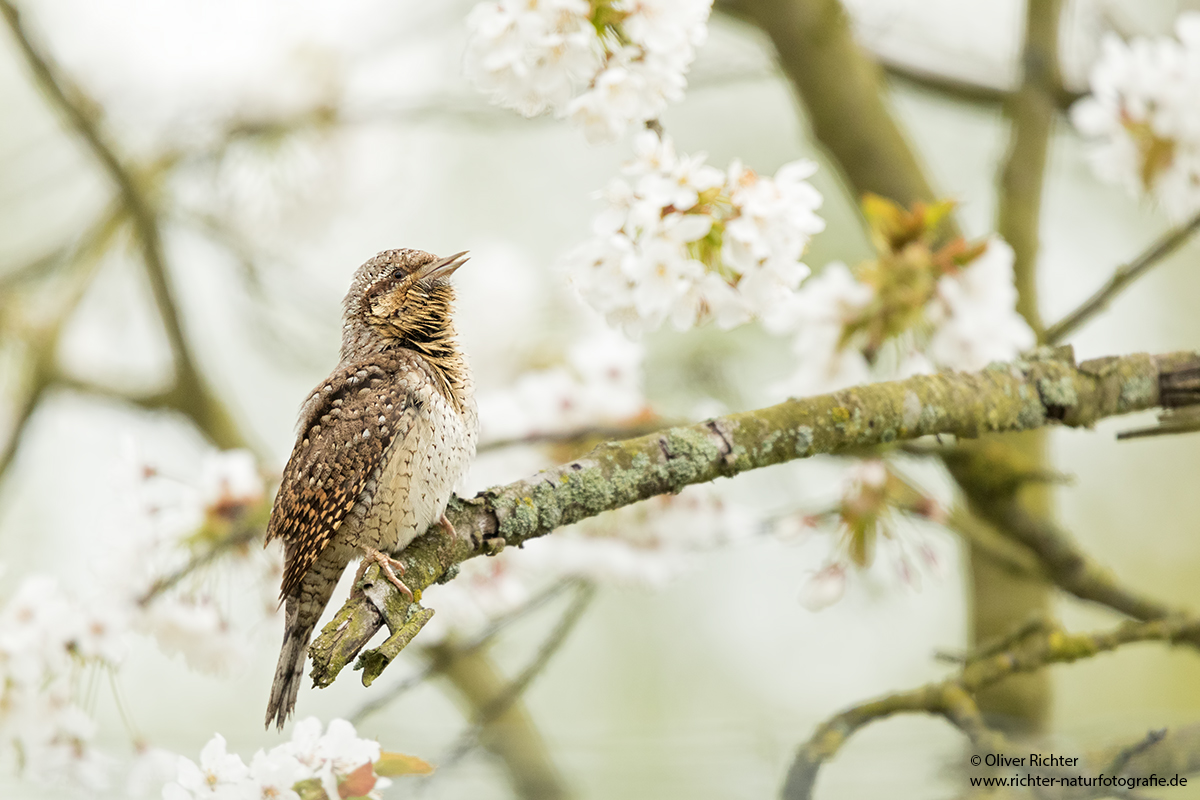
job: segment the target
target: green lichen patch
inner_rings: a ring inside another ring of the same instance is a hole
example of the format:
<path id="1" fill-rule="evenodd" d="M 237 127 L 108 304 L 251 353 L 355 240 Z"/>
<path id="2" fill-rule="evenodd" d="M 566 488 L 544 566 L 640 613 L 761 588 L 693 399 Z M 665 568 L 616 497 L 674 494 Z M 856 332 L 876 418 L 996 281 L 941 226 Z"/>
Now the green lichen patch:
<path id="1" fill-rule="evenodd" d="M 1146 408 L 1155 404 L 1158 389 L 1157 380 L 1145 375 L 1133 375 L 1128 377 L 1123 377 L 1120 386 L 1120 391 L 1117 410 L 1121 412 Z"/>
<path id="2" fill-rule="evenodd" d="M 1074 381 L 1068 376 L 1062 377 L 1047 377 L 1039 378 L 1037 382 L 1038 391 L 1044 406 L 1063 409 L 1073 408 L 1080 402 Z"/>
<path id="3" fill-rule="evenodd" d="M 797 456 L 807 456 L 812 454 L 814 442 L 814 438 L 813 429 L 806 425 L 800 425 L 795 432 L 795 444 L 794 449 Z"/>

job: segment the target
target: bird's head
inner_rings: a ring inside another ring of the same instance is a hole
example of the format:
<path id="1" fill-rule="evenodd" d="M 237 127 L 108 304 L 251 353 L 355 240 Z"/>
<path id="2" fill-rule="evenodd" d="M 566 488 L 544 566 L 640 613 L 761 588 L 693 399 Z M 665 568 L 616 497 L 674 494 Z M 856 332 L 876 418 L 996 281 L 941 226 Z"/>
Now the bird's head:
<path id="1" fill-rule="evenodd" d="M 443 258 L 419 250 L 399 249 L 381 252 L 358 268 L 345 302 L 346 333 L 349 337 L 366 330 L 373 335 L 434 356 L 450 344 L 453 333 L 451 314 L 454 295 L 450 282 L 451 275 L 467 260 L 465 251 Z"/>

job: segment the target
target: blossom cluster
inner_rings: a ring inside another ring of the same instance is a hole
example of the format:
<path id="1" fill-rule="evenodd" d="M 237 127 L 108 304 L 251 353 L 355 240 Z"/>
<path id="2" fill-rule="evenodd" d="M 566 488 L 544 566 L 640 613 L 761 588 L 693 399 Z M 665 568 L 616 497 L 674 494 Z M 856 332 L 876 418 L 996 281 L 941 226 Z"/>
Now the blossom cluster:
<path id="1" fill-rule="evenodd" d="M 1071 111 L 1075 125 L 1085 135 L 1094 139 L 1088 158 L 1101 180 L 1123 186 L 1135 195 L 1145 194 L 1154 198 L 1173 219 L 1181 220 L 1200 212 L 1200 62 L 1200 12 L 1183 13 L 1176 22 L 1176 37 L 1138 38 L 1125 42 L 1112 33 L 1103 40 L 1101 54 L 1090 74 L 1091 95 L 1078 102 Z"/>
<path id="2" fill-rule="evenodd" d="M 798 368 L 780 388 L 796 397 L 826 392 L 876 379 L 898 378 L 942 368 L 977 370 L 996 360 L 1008 360 L 1035 344 L 1035 335 L 1016 310 L 1017 293 L 1013 281 L 1013 250 L 996 236 L 971 246 L 958 239 L 935 248 L 937 222 L 949 211 L 948 203 L 908 212 L 879 198 L 869 197 L 865 206 L 880 256 L 853 269 L 835 261 L 804 283 L 791 299 L 788 308 L 766 320 L 776 331 L 792 333 Z"/>
<path id="3" fill-rule="evenodd" d="M 470 36 L 464 59 L 464 69 L 468 77 L 496 103 L 533 117 L 549 110 L 583 127 L 590 142 L 615 141 L 631 124 L 657 118 L 669 102 L 682 100 L 688 71 L 696 50 L 706 39 L 710 0 L 491 0 L 477 4 L 467 19 Z"/>
<path id="4" fill-rule="evenodd" d="M 503 390 L 481 393 L 479 399 L 481 438 L 484 443 L 576 430 L 586 426 L 620 423 L 647 413 L 642 384 L 643 347 L 608 329 L 603 329 L 571 345 L 566 354 L 566 363 L 525 373 L 510 387 Z"/>
<path id="5" fill-rule="evenodd" d="M 191 800 L 195 798 L 226 798 L 230 800 L 257 800 L 261 798 L 338 800 L 342 798 L 369 798 L 379 800 L 381 790 L 391 785 L 391 781 L 379 774 L 376 768 L 383 754 L 377 742 L 359 738 L 352 724 L 344 720 L 334 719 L 323 734 L 319 719 L 309 718 L 295 724 L 291 741 L 275 747 L 269 751 L 259 750 L 247 765 L 238 754 L 228 754 L 225 739 L 217 733 L 203 749 L 198 764 L 185 757 L 179 757 L 177 778 L 163 788 L 163 800 Z"/>
<path id="6" fill-rule="evenodd" d="M 851 570 L 865 571 L 876 561 L 878 551 L 887 548 L 889 560 L 902 583 L 911 586 L 918 585 L 921 570 L 939 572 L 941 560 L 932 544 L 917 532 L 907 530 L 902 533 L 898 523 L 904 517 L 941 522 L 945 519 L 944 509 L 938 502 L 903 478 L 885 462 L 879 459 L 865 459 L 853 465 L 846 473 L 842 495 L 835 507 L 827 513 L 805 517 L 802 522 L 811 529 L 827 521 L 836 529 L 836 541 L 824 566 L 813 574 L 801 588 L 800 601 L 804 606 L 814 611 L 827 607 L 842 598 Z"/>
<path id="7" fill-rule="evenodd" d="M 204 595 L 163 591 L 150 596 L 156 581 L 187 561 L 187 551 L 179 537 L 180 530 L 201 530 L 242 512 L 246 505 L 261 505 L 264 486 L 248 452 L 215 453 L 204 465 L 200 486 L 188 489 L 196 504 L 189 510 L 143 493 L 122 523 L 122 535 L 106 542 L 95 573 L 75 583 L 83 589 L 71 590 L 54 577 L 36 574 L 26 577 L 0 610 L 0 740 L 15 747 L 27 775 L 39 783 L 67 782 L 97 789 L 109 782 L 113 760 L 92 746 L 97 724 L 81 705 L 77 696 L 79 670 L 115 670 L 125 658 L 130 637 L 138 632 L 153 637 L 166 653 L 181 652 L 192 665 L 208 671 L 221 671 L 240 657 L 242 649 L 217 605 Z"/>
<path id="8" fill-rule="evenodd" d="M 823 199 L 807 180 L 815 172 L 816 164 L 803 160 L 783 165 L 773 177 L 760 176 L 736 161 L 724 172 L 706 164 L 704 156 L 678 155 L 670 138 L 646 131 L 634 139 L 635 158 L 623 167 L 623 177 L 615 178 L 602 194 L 608 206 L 594 221 L 592 238 L 566 256 L 567 268 L 585 301 L 631 335 L 655 330 L 668 318 L 681 331 L 711 319 L 726 329 L 756 318 L 780 314 L 809 270 L 800 259 L 812 236 L 824 229 L 824 222 L 816 213 Z"/>

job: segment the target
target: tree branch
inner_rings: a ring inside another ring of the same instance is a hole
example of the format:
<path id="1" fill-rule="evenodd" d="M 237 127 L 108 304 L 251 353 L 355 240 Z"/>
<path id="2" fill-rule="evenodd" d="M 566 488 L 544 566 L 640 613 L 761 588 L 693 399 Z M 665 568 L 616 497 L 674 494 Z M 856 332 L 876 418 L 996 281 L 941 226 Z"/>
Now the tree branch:
<path id="1" fill-rule="evenodd" d="M 951 99 L 978 106 L 997 107 L 1009 103 L 1013 92 L 1010 88 L 979 83 L 926 70 L 874 53 L 874 57 L 888 76 L 901 82 Z M 1064 112 L 1088 93 L 1070 90 L 1060 86 L 1054 98 L 1057 109 Z"/>
<path id="2" fill-rule="evenodd" d="M 1136 642 L 1159 641 L 1175 644 L 1200 637 L 1200 619 L 1192 616 L 1146 622 L 1126 622 L 1110 630 L 1087 634 L 1069 634 L 1056 627 L 1037 636 L 1027 636 L 1004 651 L 968 663 L 959 674 L 947 680 L 871 701 L 841 712 L 821 725 L 800 749 L 790 768 L 782 795 L 787 800 L 809 800 L 821 766 L 838 752 L 849 736 L 866 725 L 898 713 L 921 712 L 940 715 L 964 731 L 976 746 L 987 752 L 1011 752 L 1002 736 L 985 727 L 971 696 L 1013 674 L 1031 672 L 1052 664 L 1069 663 Z"/>
<path id="3" fill-rule="evenodd" d="M 0 9 L 37 83 L 52 104 L 62 112 L 71 128 L 80 136 L 116 187 L 119 196 L 129 215 L 135 237 L 139 245 L 150 286 L 175 361 L 176 383 L 172 393 L 172 407 L 188 415 L 218 446 L 226 448 L 244 446 L 245 440 L 219 398 L 212 391 L 200 371 L 190 345 L 183 331 L 163 251 L 159 218 L 136 170 L 124 161 L 102 127 L 99 106 L 62 73 L 51 57 L 37 48 L 23 26 L 17 8 L 8 0 L 0 0 Z"/>
<path id="4" fill-rule="evenodd" d="M 1114 297 L 1132 283 L 1183 245 L 1200 227 L 1200 213 L 1185 224 L 1168 232 L 1134 260 L 1118 268 L 1104 285 L 1080 305 L 1046 330 L 1043 339 L 1048 344 L 1057 344 L 1070 335 L 1095 315 L 1107 307 Z"/>
<path id="5" fill-rule="evenodd" d="M 1031 515 L 1010 498 L 995 503 L 983 509 L 976 508 L 985 519 L 1036 554 L 1052 582 L 1078 598 L 1106 606 L 1131 618 L 1144 621 L 1163 618 L 1180 612 L 1156 600 L 1140 595 L 1119 585 L 1110 571 L 1102 567 L 1075 545 L 1069 534 L 1047 519 Z"/>
<path id="6" fill-rule="evenodd" d="M 0 449 L 0 478 L 5 475 L 15 456 L 24 429 L 43 397 L 58 381 L 60 376 L 56 363 L 58 347 L 66 324 L 86 292 L 100 257 L 116 235 L 124 221 L 123 209 L 112 206 L 75 243 L 61 254 L 63 260 L 79 273 L 62 293 L 62 300 L 52 319 L 46 324 L 26 326 L 24 342 L 28 352 L 26 362 L 28 373 L 25 390 L 17 401 L 11 430 Z M 48 258 L 45 263 L 48 267 L 54 260 Z"/>
<path id="7" fill-rule="evenodd" d="M 1029 0 L 1027 4 L 1022 83 L 1007 103 L 1006 114 L 1011 121 L 1010 145 L 1001 172 L 998 203 L 997 231 L 1012 247 L 1015 254 L 1014 277 L 1018 293 L 1017 309 L 1040 337 L 1044 331 L 1037 300 L 1036 267 L 1039 243 L 1040 210 L 1047 151 L 1053 124 L 1057 116 L 1056 98 L 1061 88 L 1058 52 L 1060 0 Z"/>
<path id="8" fill-rule="evenodd" d="M 525 800 L 565 800 L 573 795 L 555 765 L 550 761 L 547 749 L 526 708 L 517 701 L 511 704 L 493 719 L 482 737 L 482 744 L 504 764 L 516 796 Z M 476 651 L 467 655 L 447 661 L 443 674 L 471 709 L 482 709 L 503 693 L 507 684 L 485 651 Z M 431 649 L 434 658 L 442 658 L 439 649 L 447 645 L 439 645 Z"/>
<path id="9" fill-rule="evenodd" d="M 582 458 L 464 500 L 454 498 L 446 514 L 463 537 L 428 534 L 414 541 L 402 554 L 407 584 L 416 594 L 437 580 L 449 580 L 460 561 L 544 535 L 559 527 L 660 494 L 677 492 L 687 486 L 800 458 L 938 434 L 974 437 L 985 433 L 1028 430 L 1056 423 L 1086 427 L 1105 417 L 1156 407 L 1160 402 L 1160 385 L 1177 372 L 1200 364 L 1198 354 L 1132 355 L 1074 364 L 1068 349 L 1041 352 L 1041 359 L 994 365 L 979 373 L 943 373 L 857 387 L 832 394 L 792 400 L 768 408 L 735 414 L 638 438 L 601 445 Z M 326 686 L 384 623 L 383 615 L 372 602 L 352 598 L 315 640 L 312 649 L 314 682 Z M 385 583 L 393 630 L 404 623 L 408 603 Z M 1190 401 L 1200 404 L 1200 391 Z"/>
<path id="10" fill-rule="evenodd" d="M 471 726 L 450 749 L 446 756 L 439 760 L 439 767 L 445 769 L 457 763 L 484 738 L 488 728 L 503 715 L 508 712 L 559 650 L 582 617 L 595 595 L 595 586 L 586 582 L 577 582 L 575 597 L 525 668 L 486 703 L 478 707 L 474 713 Z"/>
<path id="11" fill-rule="evenodd" d="M 882 98 L 881 70 L 854 40 L 848 15 L 838 0 L 725 0 L 719 8 L 756 26 L 771 39 L 783 70 L 805 106 L 815 136 L 832 157 L 855 195 L 872 192 L 907 206 L 918 200 L 928 202 L 937 199 L 916 157 Z"/>

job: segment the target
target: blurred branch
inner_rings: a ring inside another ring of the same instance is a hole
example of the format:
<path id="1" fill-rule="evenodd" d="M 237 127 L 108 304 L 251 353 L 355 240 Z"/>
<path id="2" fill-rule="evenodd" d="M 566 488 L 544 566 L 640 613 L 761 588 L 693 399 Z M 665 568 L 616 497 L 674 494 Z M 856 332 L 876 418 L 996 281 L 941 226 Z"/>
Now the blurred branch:
<path id="1" fill-rule="evenodd" d="M 240 515 L 220 535 L 201 538 L 202 547 L 196 548 L 187 562 L 176 570 L 156 580 L 138 600 L 138 605 L 143 607 L 174 587 L 191 574 L 211 564 L 230 551 L 258 541 L 263 537 L 272 504 L 270 500 L 266 500 L 258 507 Z"/>
<path id="2" fill-rule="evenodd" d="M 79 273 L 61 294 L 59 305 L 51 321 L 38 324 L 22 320 L 14 327 L 23 328 L 24 345 L 27 351 L 26 362 L 28 374 L 23 394 L 18 398 L 11 428 L 0 451 L 0 477 L 4 476 L 12 462 L 25 428 L 43 397 L 61 378 L 56 364 L 58 347 L 65 326 L 90 285 L 96 265 L 124 222 L 124 212 L 120 207 L 110 207 L 100 218 L 75 244 L 61 253 L 63 260 Z M 0 314 L 6 319 L 15 310 L 0 305 Z"/>
<path id="3" fill-rule="evenodd" d="M 534 679 L 543 671 L 574 629 L 594 598 L 595 586 L 583 581 L 577 581 L 575 597 L 544 641 L 533 658 L 521 672 L 484 704 L 476 705 L 471 726 L 439 762 L 439 770 L 444 770 L 460 761 L 480 742 L 496 738 L 496 733 L 489 730 L 502 716 L 508 712 L 528 688 Z M 541 795 L 528 795 L 532 797 L 541 797 Z"/>
<path id="4" fill-rule="evenodd" d="M 1134 260 L 1118 268 L 1105 284 L 1079 306 L 1045 331 L 1043 338 L 1047 344 L 1057 344 L 1069 336 L 1092 317 L 1107 307 L 1114 297 L 1154 266 L 1169 256 L 1187 241 L 1200 227 L 1200 213 L 1185 224 L 1168 232 Z"/>
<path id="5" fill-rule="evenodd" d="M 1010 497 L 996 501 L 983 508 L 976 507 L 977 513 L 1035 554 L 1044 568 L 1049 580 L 1076 597 L 1103 605 L 1137 620 L 1152 620 L 1169 616 L 1177 611 L 1158 601 L 1140 595 L 1119 585 L 1110 571 L 1101 567 L 1089 556 L 1075 545 L 1069 534 L 1047 519 L 1031 515 Z"/>
<path id="6" fill-rule="evenodd" d="M 1104 770 L 1104 774 L 1121 774 L 1126 769 L 1133 758 L 1146 752 L 1160 743 L 1166 737 L 1167 729 L 1163 728 L 1149 731 L 1145 737 L 1134 743 L 1122 747 Z"/>
<path id="7" fill-rule="evenodd" d="M 979 749 L 990 753 L 1016 752 L 1000 734 L 986 727 L 972 696 L 1012 674 L 1036 671 L 1053 664 L 1070 663 L 1133 643 L 1156 641 L 1174 644 L 1200 637 L 1200 617 L 1178 617 L 1147 622 L 1126 622 L 1110 630 L 1087 634 L 1069 634 L 1056 627 L 1021 639 L 1005 650 L 968 663 L 952 678 L 862 704 L 842 712 L 822 724 L 799 750 L 789 770 L 782 796 L 787 800 L 809 800 L 820 769 L 856 731 L 870 723 L 900 713 L 922 712 L 941 716 L 964 732 Z M 1027 745 L 1020 752 L 1029 753 Z"/>
<path id="8" fill-rule="evenodd" d="M 1137 742 L 1105 748 L 1088 756 L 1089 763 L 1109 765 L 1108 774 L 1122 773 L 1136 777 L 1146 777 L 1156 774 L 1191 774 L 1200 772 L 1200 722 L 1165 731 L 1152 731 Z M 1121 770 L 1114 769 L 1121 765 Z"/>
<path id="9" fill-rule="evenodd" d="M 453 499 L 446 515 L 463 537 L 449 537 L 436 533 L 416 539 L 402 554 L 408 587 L 419 593 L 463 560 L 542 536 L 562 526 L 660 494 L 681 491 L 685 486 L 814 455 L 938 434 L 972 437 L 991 432 L 1030 430 L 1057 423 L 1088 427 L 1102 418 L 1158 406 L 1160 383 L 1200 362 L 1196 354 L 1134 355 L 1074 364 L 1068 352 L 1061 350 L 1009 365 L 996 365 L 979 373 L 944 373 L 860 386 L 827 395 L 791 400 L 768 408 L 734 414 L 633 439 L 600 445 L 582 458 L 505 486 L 492 488 L 469 500 Z M 347 631 L 351 631 L 358 649 L 384 624 L 377 610 L 366 610 L 353 597 L 312 644 L 313 674 L 318 685 L 329 685 L 348 659 Z M 391 627 L 402 624 L 409 603 L 383 582 L 397 610 Z"/>
<path id="10" fill-rule="evenodd" d="M 69 125 L 83 140 L 115 186 L 129 217 L 140 250 L 152 293 L 175 361 L 176 375 L 175 385 L 168 394 L 170 407 L 188 416 L 221 448 L 244 446 L 245 440 L 219 398 L 213 393 L 201 373 L 183 330 L 164 255 L 158 216 L 148 195 L 145 177 L 124 161 L 102 127 L 100 107 L 77 86 L 65 76 L 50 56 L 37 48 L 23 26 L 17 8 L 8 0 L 0 0 L 0 9 L 36 82 L 50 101 L 65 117 Z"/>
<path id="11" fill-rule="evenodd" d="M 549 759 L 546 747 L 523 704 L 512 702 L 491 720 L 481 737 L 483 745 L 504 764 L 516 794 L 528 800 L 561 800 L 572 795 L 558 770 Z M 508 686 L 485 651 L 481 650 L 445 661 L 444 676 L 471 709 L 484 709 L 503 694 Z M 439 651 L 447 645 L 438 645 L 431 648 L 433 659 L 442 660 L 450 656 Z"/>
<path id="12" fill-rule="evenodd" d="M 1034 554 L 998 531 L 993 527 L 984 523 L 963 506 L 957 506 L 952 510 L 946 526 L 958 534 L 971 546 L 1018 578 L 1033 580 L 1047 580 L 1047 572 Z"/>
<path id="13" fill-rule="evenodd" d="M 1009 97 L 1005 111 L 1011 122 L 1010 144 L 1001 172 L 998 201 L 997 231 L 1012 247 L 1015 255 L 1014 278 L 1018 293 L 1017 310 L 1040 338 L 1044 332 L 1037 300 L 1036 269 L 1039 244 L 1040 211 L 1047 153 L 1052 127 L 1057 115 L 1057 100 L 1062 84 L 1059 65 L 1058 44 L 1061 0 L 1028 0 L 1022 60 L 1023 76 L 1018 90 Z"/>
<path id="14" fill-rule="evenodd" d="M 603 426 L 591 426 L 556 432 L 540 432 L 518 437 L 485 441 L 478 446 L 479 453 L 520 446 L 555 445 L 576 445 L 595 440 L 617 440 L 641 436 L 661 429 L 671 422 L 655 417 L 649 419 L 639 416 L 628 424 L 622 424 Z"/>
<path id="15" fill-rule="evenodd" d="M 1010 89 L 954 77 L 927 70 L 875 53 L 875 58 L 888 76 L 910 85 L 945 97 L 974 105 L 994 107 L 1008 103 L 1014 91 Z M 1070 90 L 1060 86 L 1055 96 L 1055 105 L 1059 111 L 1066 111 L 1087 93 Z"/>
<path id="16" fill-rule="evenodd" d="M 1044 334 L 1037 292 L 1037 270 L 1040 241 L 1040 214 L 1049 141 L 1058 115 L 1057 100 L 1062 88 L 1058 51 L 1061 0 L 1027 0 L 1022 43 L 1020 84 L 1005 104 L 1005 115 L 1010 122 L 1009 142 L 998 179 L 996 230 L 1011 246 L 1014 254 L 1013 281 L 1017 291 L 1016 308 L 1039 339 Z M 1045 584 L 1017 580 L 995 569 L 995 565 L 973 550 L 971 559 L 973 636 L 976 642 L 991 638 L 1032 614 L 1048 614 L 1052 598 Z M 977 698 L 982 708 L 1009 731 L 1035 731 L 1047 722 L 1050 711 L 1050 684 L 1044 673 L 1011 681 Z M 1044 430 L 1005 443 L 1002 451 L 991 450 L 1002 462 L 1027 459 L 1026 471 L 1044 471 L 1049 461 Z M 1020 501 L 1026 510 L 1053 525 L 1050 486 L 1025 481 Z M 959 481 L 973 509 L 978 505 L 987 482 Z M 1000 534 L 1011 536 L 1013 532 L 1001 530 Z"/>
<path id="17" fill-rule="evenodd" d="M 849 18 L 839 0 L 722 0 L 717 8 L 757 26 L 773 42 L 781 67 L 806 108 L 815 135 L 832 157 L 833 164 L 840 169 L 853 193 L 860 196 L 870 191 L 908 207 L 915 201 L 931 202 L 937 198 L 915 155 L 884 102 L 880 69 L 854 40 Z M 958 235 L 952 220 L 948 222 L 949 236 Z"/>

